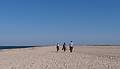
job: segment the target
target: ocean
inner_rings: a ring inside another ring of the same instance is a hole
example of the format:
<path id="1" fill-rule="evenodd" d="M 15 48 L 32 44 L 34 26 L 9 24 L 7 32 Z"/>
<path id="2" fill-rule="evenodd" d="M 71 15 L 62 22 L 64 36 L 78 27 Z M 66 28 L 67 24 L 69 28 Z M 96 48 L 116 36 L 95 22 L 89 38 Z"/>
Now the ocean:
<path id="1" fill-rule="evenodd" d="M 0 49 L 13 49 L 22 48 L 26 48 L 35 47 L 37 46 L 0 46 Z"/>

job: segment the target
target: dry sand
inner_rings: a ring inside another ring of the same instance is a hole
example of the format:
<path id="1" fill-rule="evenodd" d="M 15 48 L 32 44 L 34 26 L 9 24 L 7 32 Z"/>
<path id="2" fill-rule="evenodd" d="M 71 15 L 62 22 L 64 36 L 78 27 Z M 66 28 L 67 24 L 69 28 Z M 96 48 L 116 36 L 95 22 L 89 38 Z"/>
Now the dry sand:
<path id="1" fill-rule="evenodd" d="M 19 49 L 14 49 L 4 50 L 0 52 L 0 69 L 120 69 L 120 47 L 118 46 L 108 46 L 110 47 L 104 46 L 103 47 L 97 46 L 98 47 L 93 46 L 89 46 L 75 47 L 73 53 L 70 53 L 68 49 L 66 52 L 64 52 L 61 50 L 58 52 L 56 52 L 56 47 L 52 46 L 54 47 L 37 47 L 33 48 Z"/>

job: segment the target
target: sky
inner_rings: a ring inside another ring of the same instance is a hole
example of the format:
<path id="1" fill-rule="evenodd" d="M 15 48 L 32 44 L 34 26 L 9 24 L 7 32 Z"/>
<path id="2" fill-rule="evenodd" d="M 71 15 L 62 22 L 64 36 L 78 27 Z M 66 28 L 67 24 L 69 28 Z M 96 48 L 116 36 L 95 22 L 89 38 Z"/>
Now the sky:
<path id="1" fill-rule="evenodd" d="M 53 44 L 57 42 L 63 43 L 64 42 L 68 42 L 72 40 L 75 44 L 120 44 L 120 1 L 118 0 L 0 0 L 0 44 L 1 46 L 6 45 L 32 45 L 49 44 Z"/>

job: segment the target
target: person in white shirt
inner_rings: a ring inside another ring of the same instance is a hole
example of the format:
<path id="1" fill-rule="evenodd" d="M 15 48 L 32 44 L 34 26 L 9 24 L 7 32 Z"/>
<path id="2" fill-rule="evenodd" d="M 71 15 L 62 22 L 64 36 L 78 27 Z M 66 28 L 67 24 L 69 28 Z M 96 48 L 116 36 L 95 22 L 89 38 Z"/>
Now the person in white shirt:
<path id="1" fill-rule="evenodd" d="M 59 45 L 60 47 L 59 43 L 57 43 L 56 47 L 57 49 L 57 53 L 59 50 Z"/>
<path id="2" fill-rule="evenodd" d="M 69 44 L 69 48 L 71 49 L 69 49 L 72 54 L 73 48 L 73 44 L 72 40 Z"/>

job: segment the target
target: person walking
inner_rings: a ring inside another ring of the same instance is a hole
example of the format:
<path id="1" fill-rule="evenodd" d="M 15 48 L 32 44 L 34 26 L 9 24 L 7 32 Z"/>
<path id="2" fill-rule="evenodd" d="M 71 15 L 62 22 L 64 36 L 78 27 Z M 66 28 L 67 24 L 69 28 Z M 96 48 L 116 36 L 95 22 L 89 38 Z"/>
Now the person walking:
<path id="1" fill-rule="evenodd" d="M 69 49 L 72 54 L 73 48 L 73 42 L 71 41 L 69 45 Z"/>
<path id="2" fill-rule="evenodd" d="M 59 50 L 59 45 L 60 47 L 59 43 L 57 43 L 56 47 L 57 49 L 57 53 Z"/>
<path id="3" fill-rule="evenodd" d="M 64 42 L 62 50 L 64 50 L 65 53 L 66 50 L 66 43 Z"/>

